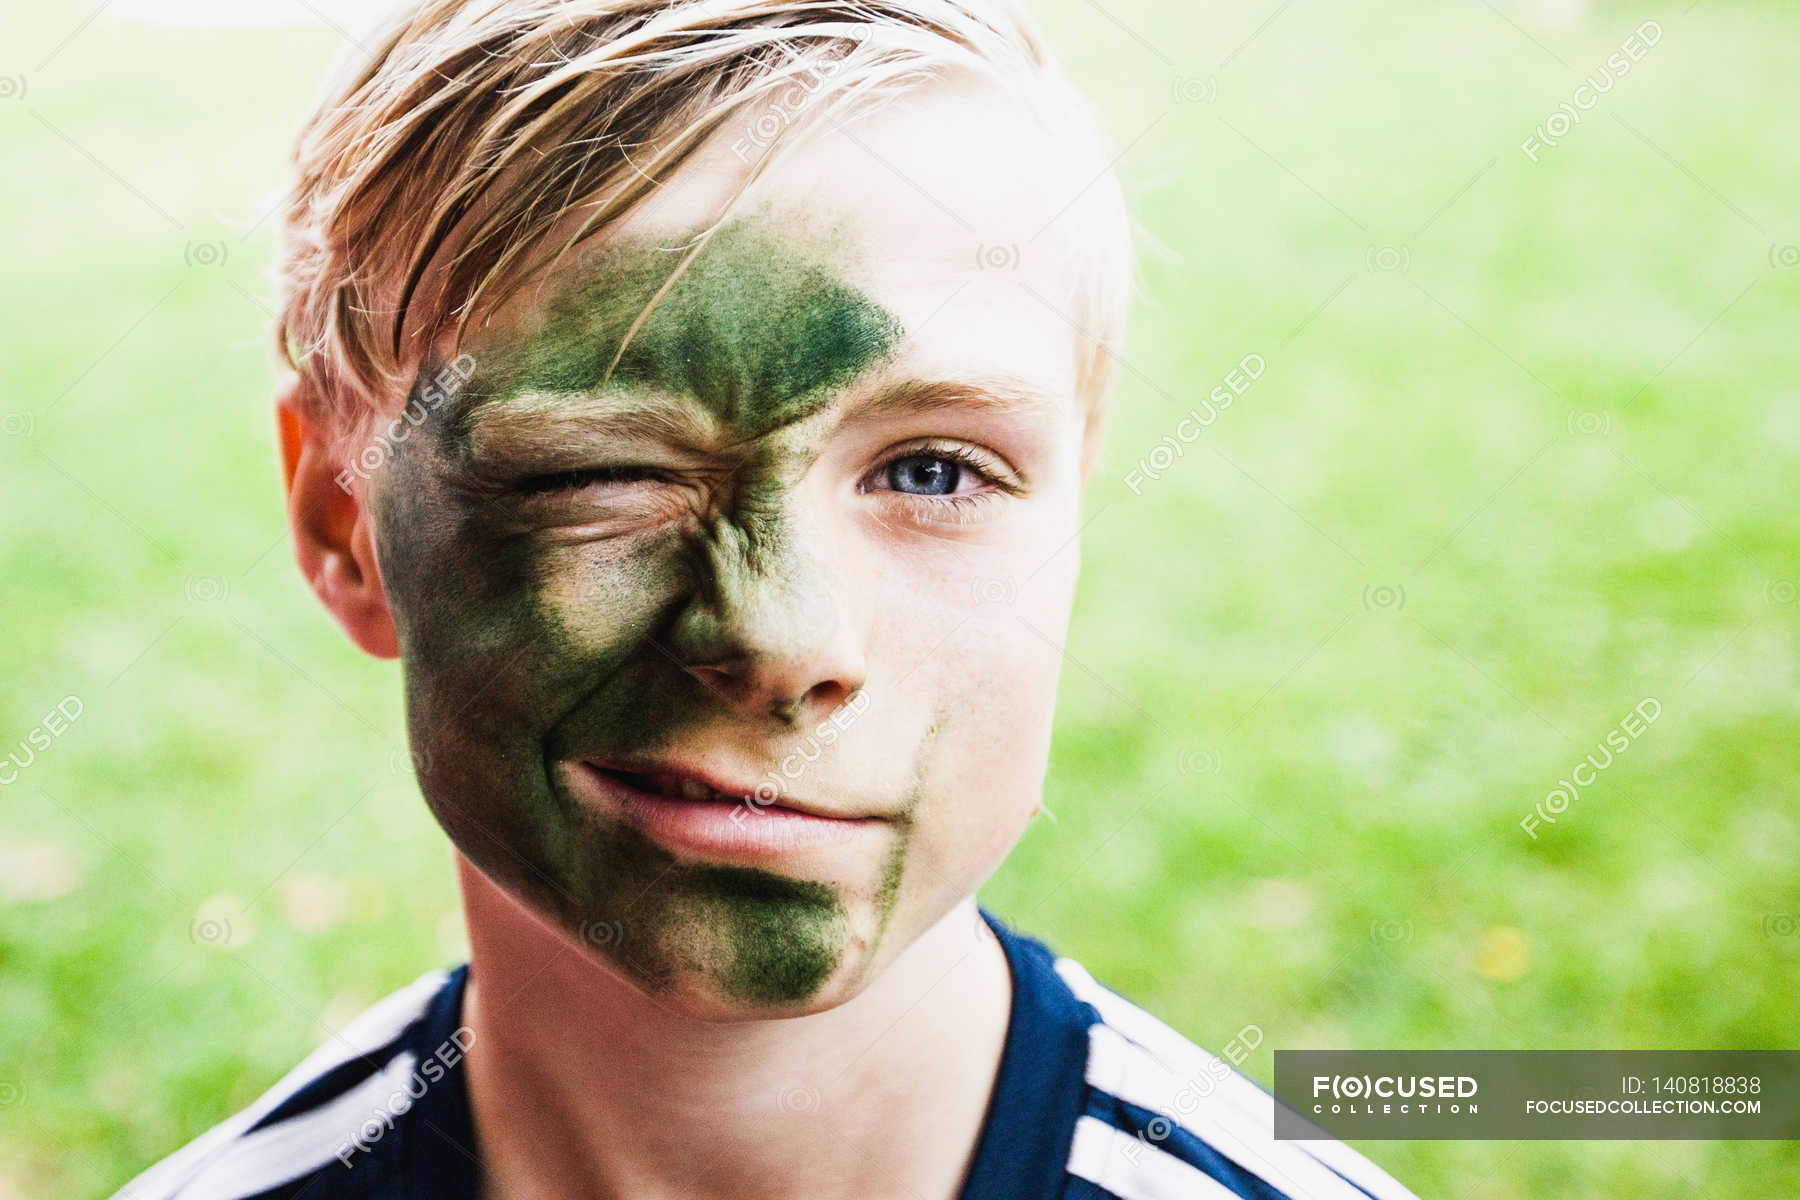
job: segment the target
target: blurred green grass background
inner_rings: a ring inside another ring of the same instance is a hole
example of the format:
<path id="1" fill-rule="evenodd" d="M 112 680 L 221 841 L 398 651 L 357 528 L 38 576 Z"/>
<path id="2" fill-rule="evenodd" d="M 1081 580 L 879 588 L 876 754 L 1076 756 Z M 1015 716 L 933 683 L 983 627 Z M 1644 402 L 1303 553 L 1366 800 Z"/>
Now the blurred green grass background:
<path id="1" fill-rule="evenodd" d="M 1094 484 L 1046 803 L 983 899 L 1209 1047 L 1249 1024 L 1266 1035 L 1245 1069 L 1268 1081 L 1275 1047 L 1659 1048 L 1797 1046 L 1800 712 L 1795 668 L 1800 576 L 1800 211 L 1800 26 L 1790 5 L 1707 0 L 1684 9 L 1560 0 L 1359 6 L 1060 1 L 1039 6 L 1054 41 L 1104 113 L 1142 232 L 1143 281 L 1102 479 Z M 340 35 L 328 26 L 213 32 L 151 28 L 82 6 L 45 4 L 0 17 L 0 116 L 8 168 L 0 192 L 0 480 L 0 746 L 12 750 L 67 696 L 82 713 L 0 796 L 0 1197 L 97 1196 L 245 1104 L 361 1006 L 462 952 L 446 850 L 406 770 L 395 668 L 359 656 L 297 578 L 284 537 L 269 416 L 269 209 L 290 139 Z M 1463 1143 L 1362 1146 L 1423 1197 L 1800 1196 L 1800 1154 L 1791 1143 Z M 1532 161 L 1520 145 L 1648 17 L 1662 37 L 1567 135 Z M 1663 707 L 1655 724 L 1534 840 L 1519 823 L 1646 696 Z M 1267 369 L 1158 479 L 1127 479 L 1184 414 L 1249 353 Z"/>

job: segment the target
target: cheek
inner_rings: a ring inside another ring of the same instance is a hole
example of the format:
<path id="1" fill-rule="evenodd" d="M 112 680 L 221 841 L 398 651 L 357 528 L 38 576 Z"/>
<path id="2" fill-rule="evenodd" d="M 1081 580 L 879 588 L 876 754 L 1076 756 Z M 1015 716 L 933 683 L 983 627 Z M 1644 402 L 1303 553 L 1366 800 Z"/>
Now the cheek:
<path id="1" fill-rule="evenodd" d="M 950 899 L 976 889 L 1006 856 L 1041 801 L 1054 717 L 1062 634 L 1057 604 L 1049 601 L 1022 612 L 1023 594 L 1010 607 L 979 609 L 938 652 L 936 737 L 927 767 L 929 782 L 920 808 L 914 847 L 920 889 Z"/>
<path id="2" fill-rule="evenodd" d="M 458 503 L 428 470 L 400 460 L 376 511 L 382 573 L 401 638 L 408 732 L 426 798 L 455 841 L 479 863 L 499 837 L 530 862 L 549 863 L 570 840 L 556 833 L 562 818 L 546 772 L 546 755 L 592 748 L 597 739 L 649 741 L 658 729 L 614 729 L 609 722 L 644 721 L 647 710 L 667 711 L 673 704 L 597 709 L 588 699 L 603 686 L 656 697 L 669 681 L 642 647 L 659 605 L 675 592 L 675 552 L 620 552 L 618 544 L 555 542 L 505 531 L 481 511 Z"/>
<path id="3" fill-rule="evenodd" d="M 980 803 L 964 802 L 962 809 L 977 814 L 993 808 L 1002 822 L 1015 811 L 1027 813 L 1040 797 L 1054 715 L 1056 690 L 1061 659 L 1057 647 L 1034 634 L 1017 615 L 1010 621 L 991 621 L 966 630 L 954 659 L 960 666 L 955 705 L 946 723 L 945 756 L 952 759 L 966 797 L 988 797 Z M 1046 635 L 1060 641 L 1060 630 L 1043 629 Z"/>
<path id="4" fill-rule="evenodd" d="M 679 587 L 680 556 L 676 537 L 656 542 L 584 542 L 499 530 L 477 510 L 462 506 L 427 486 L 417 487 L 382 512 L 380 523 L 382 572 L 401 638 L 409 689 L 438 693 L 446 699 L 480 693 L 483 721 L 506 724 L 508 716 L 536 723 L 577 698 L 633 654 Z"/>
<path id="5" fill-rule="evenodd" d="M 1054 497 L 1000 542 L 919 566 L 913 583 L 889 609 L 895 624 L 907 629 L 890 670 L 901 677 L 914 672 L 906 691 L 927 696 L 935 733 L 923 763 L 926 775 L 914 847 L 922 889 L 970 889 L 982 882 L 1008 852 L 1041 801 L 1068 625 L 1079 570 L 1078 493 Z"/>
<path id="6" fill-rule="evenodd" d="M 680 538 L 672 529 L 650 540 L 638 539 L 629 544 L 593 543 L 543 547 L 535 555 L 531 584 L 531 606 L 537 620 L 557 628 L 568 652 L 591 664 L 595 658 L 618 654 L 642 642 L 683 589 L 685 555 Z"/>

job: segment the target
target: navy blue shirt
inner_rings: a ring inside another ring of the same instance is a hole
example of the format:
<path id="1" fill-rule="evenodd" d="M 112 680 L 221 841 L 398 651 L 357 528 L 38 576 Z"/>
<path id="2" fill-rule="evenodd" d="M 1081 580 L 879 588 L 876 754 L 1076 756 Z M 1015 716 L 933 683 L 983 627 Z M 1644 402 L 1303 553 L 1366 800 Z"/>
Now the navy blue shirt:
<path id="1" fill-rule="evenodd" d="M 1351 1200 L 1417 1200 L 1405 1189 L 1341 1142 L 1273 1140 L 1273 1101 L 1264 1089 L 1096 981 L 1082 967 L 982 912 L 1005 952 L 1013 983 L 1010 1017 L 998 1075 L 961 1200 L 1164 1200 L 1233 1197 Z M 461 1056 L 471 1037 L 460 1020 L 468 967 L 428 974 L 370 1009 L 252 1105 L 125 1186 L 114 1200 L 477 1200 L 480 1151 L 473 1132 Z"/>

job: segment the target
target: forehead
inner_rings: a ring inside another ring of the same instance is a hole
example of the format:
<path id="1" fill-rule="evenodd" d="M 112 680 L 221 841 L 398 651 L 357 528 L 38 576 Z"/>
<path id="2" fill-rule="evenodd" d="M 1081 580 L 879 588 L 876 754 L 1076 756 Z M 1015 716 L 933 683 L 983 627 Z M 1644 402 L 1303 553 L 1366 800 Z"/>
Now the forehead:
<path id="1" fill-rule="evenodd" d="M 894 356 L 904 334 L 898 318 L 843 277 L 842 256 L 832 251 L 832 239 L 777 217 L 747 216 L 732 220 L 705 239 L 619 237 L 553 284 L 546 297 L 509 336 L 489 340 L 478 355 L 476 396 L 499 400 L 604 393 L 694 401 L 725 427 L 743 432 L 790 423 L 817 408 L 819 399 Z"/>
<path id="2" fill-rule="evenodd" d="M 1072 407 L 1081 348 L 1076 319 L 1080 282 L 1070 241 L 1084 187 L 1079 168 L 1028 112 L 987 83 L 967 79 L 932 83 L 856 120 L 812 128 L 746 189 L 757 113 L 723 129 L 623 221 L 571 252 L 502 307 L 465 344 L 479 365 L 471 406 L 483 409 L 516 398 L 592 392 L 607 377 L 610 389 L 696 400 L 728 426 L 764 425 L 805 416 L 821 398 L 875 372 L 924 380 L 1018 379 Z M 695 238 L 728 210 L 730 215 L 671 283 Z"/>

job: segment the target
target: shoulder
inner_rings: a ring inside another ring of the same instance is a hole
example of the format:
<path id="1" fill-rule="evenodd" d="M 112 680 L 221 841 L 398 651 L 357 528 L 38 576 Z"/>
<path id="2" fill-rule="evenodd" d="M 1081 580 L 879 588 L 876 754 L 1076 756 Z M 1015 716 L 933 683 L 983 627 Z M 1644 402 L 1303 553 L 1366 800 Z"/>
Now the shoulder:
<path id="1" fill-rule="evenodd" d="M 1341 1141 L 1278 1141 L 1273 1137 L 1274 1099 L 1261 1086 L 1235 1069 L 1261 1032 L 1247 1027 L 1222 1058 L 1199 1047 L 1165 1023 L 1102 984 L 1075 960 L 1053 955 L 1053 972 L 1090 1015 L 1086 1030 L 1085 1102 L 1074 1128 L 1066 1171 L 1089 1188 L 1080 1194 L 1129 1200 L 1284 1196 L 1296 1200 L 1418 1200 L 1411 1192 Z"/>
<path id="2" fill-rule="evenodd" d="M 296 1195 L 373 1196 L 382 1194 L 373 1179 L 380 1174 L 380 1156 L 369 1152 L 405 1110 L 411 1085 L 420 1066 L 419 1036 L 431 1015 L 458 1001 L 465 967 L 429 972 L 373 1005 L 306 1058 L 250 1106 L 216 1126 L 126 1184 L 112 1200 L 235 1200 Z M 323 1189 L 310 1187 L 327 1167 L 336 1174 Z"/>

